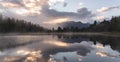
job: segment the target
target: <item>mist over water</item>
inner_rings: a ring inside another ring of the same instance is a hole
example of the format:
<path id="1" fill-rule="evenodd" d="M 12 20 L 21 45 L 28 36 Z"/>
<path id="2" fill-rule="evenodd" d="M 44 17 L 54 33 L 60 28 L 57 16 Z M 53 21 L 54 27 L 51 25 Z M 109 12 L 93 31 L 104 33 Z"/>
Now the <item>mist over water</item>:
<path id="1" fill-rule="evenodd" d="M 119 43 L 120 38 L 119 37 L 115 37 L 99 36 L 94 36 L 76 35 L 64 35 L 58 34 L 60 35 L 24 35 L 6 36 L 0 36 L 0 62 L 119 62 L 120 60 L 120 41 Z"/>

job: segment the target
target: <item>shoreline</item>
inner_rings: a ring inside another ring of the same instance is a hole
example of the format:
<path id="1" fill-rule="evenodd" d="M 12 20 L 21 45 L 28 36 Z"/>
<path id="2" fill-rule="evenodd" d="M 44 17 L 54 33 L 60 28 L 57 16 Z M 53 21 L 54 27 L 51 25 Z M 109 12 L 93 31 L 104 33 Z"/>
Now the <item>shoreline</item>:
<path id="1" fill-rule="evenodd" d="M 120 37 L 120 33 L 115 33 L 111 32 L 113 33 L 109 32 L 58 32 L 60 33 L 56 32 L 53 32 L 49 33 L 0 33 L 0 36 L 9 36 L 22 35 L 82 35 L 95 36 L 105 36 L 116 37 Z"/>

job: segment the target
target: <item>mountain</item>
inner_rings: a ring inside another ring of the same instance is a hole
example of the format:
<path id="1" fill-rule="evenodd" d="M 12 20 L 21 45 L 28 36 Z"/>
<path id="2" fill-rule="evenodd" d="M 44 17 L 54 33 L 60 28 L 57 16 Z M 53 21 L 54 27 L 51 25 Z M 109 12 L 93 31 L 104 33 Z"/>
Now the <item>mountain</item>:
<path id="1" fill-rule="evenodd" d="M 68 22 L 59 23 L 58 26 L 59 27 L 63 27 L 61 28 L 66 27 L 73 27 L 84 28 L 89 27 L 90 24 L 88 23 L 76 22 L 72 21 L 68 21 Z"/>

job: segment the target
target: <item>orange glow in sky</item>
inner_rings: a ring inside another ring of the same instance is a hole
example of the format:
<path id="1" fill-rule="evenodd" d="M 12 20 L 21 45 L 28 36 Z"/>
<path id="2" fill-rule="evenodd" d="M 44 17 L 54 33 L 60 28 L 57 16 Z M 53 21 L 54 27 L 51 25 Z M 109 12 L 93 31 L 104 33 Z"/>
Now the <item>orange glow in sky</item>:
<path id="1" fill-rule="evenodd" d="M 66 22 L 70 19 L 67 18 L 59 18 L 61 19 L 57 19 L 50 21 L 44 22 L 42 23 L 49 24 L 54 24 Z"/>

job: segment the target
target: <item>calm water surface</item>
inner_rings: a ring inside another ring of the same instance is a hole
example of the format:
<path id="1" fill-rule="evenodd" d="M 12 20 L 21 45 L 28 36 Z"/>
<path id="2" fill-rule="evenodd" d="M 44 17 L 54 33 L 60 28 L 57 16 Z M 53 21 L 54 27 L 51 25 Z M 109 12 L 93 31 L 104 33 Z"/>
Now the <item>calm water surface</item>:
<path id="1" fill-rule="evenodd" d="M 92 36 L 74 35 L 17 35 L 15 36 L 0 36 L 0 62 L 120 62 L 120 37 L 112 37 L 96 36 Z"/>

